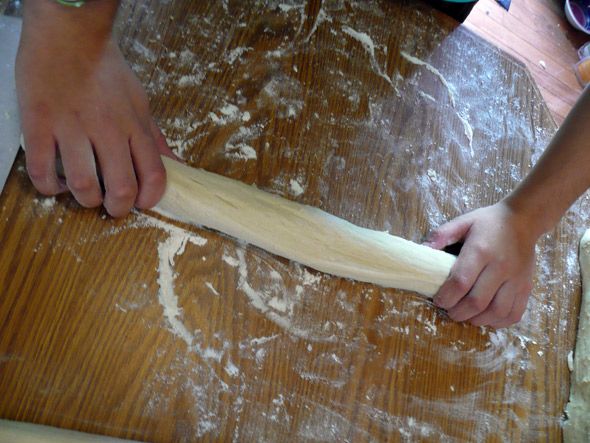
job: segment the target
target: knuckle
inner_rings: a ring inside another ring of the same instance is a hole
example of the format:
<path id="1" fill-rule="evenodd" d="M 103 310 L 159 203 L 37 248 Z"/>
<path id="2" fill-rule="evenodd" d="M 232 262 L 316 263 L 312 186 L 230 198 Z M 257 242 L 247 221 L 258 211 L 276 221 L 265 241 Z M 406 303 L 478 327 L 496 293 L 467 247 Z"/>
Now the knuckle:
<path id="1" fill-rule="evenodd" d="M 67 180 L 68 187 L 75 193 L 84 193 L 90 191 L 94 189 L 96 185 L 96 180 L 92 177 L 87 175 L 77 174 L 73 173 L 68 175 Z"/>
<path id="2" fill-rule="evenodd" d="M 443 309 L 447 309 L 454 305 L 453 301 L 448 295 L 444 294 L 440 294 L 435 297 L 435 304 L 439 307 Z"/>
<path id="3" fill-rule="evenodd" d="M 483 242 L 479 242 L 472 246 L 476 254 L 482 258 L 483 259 L 487 261 L 491 258 L 492 254 L 490 246 L 487 243 Z"/>
<path id="4" fill-rule="evenodd" d="M 47 176 L 47 168 L 40 164 L 33 162 L 29 162 L 27 165 L 27 170 L 30 178 L 35 182 L 39 181 L 44 181 Z"/>
<path id="5" fill-rule="evenodd" d="M 137 183 L 127 182 L 114 187 L 111 191 L 111 197 L 117 200 L 134 200 L 138 192 Z"/>
<path id="6" fill-rule="evenodd" d="M 524 311 L 520 312 L 521 311 L 512 311 L 506 318 L 510 324 L 514 324 L 520 322 L 524 314 Z"/>
<path id="7" fill-rule="evenodd" d="M 510 314 L 511 306 L 501 304 L 497 303 L 492 303 L 489 307 L 489 309 L 490 313 L 496 317 L 496 318 L 501 319 L 507 318 Z"/>
<path id="8" fill-rule="evenodd" d="M 35 169 L 29 168 L 28 173 L 32 183 L 35 187 L 41 194 L 49 196 L 57 194 L 58 192 L 57 186 L 51 183 L 50 177 L 46 170 L 39 169 Z"/>
<path id="9" fill-rule="evenodd" d="M 467 300 L 467 302 L 471 308 L 472 308 L 478 312 L 482 312 L 483 311 L 488 307 L 488 303 L 485 299 L 481 298 L 469 297 Z"/>
<path id="10" fill-rule="evenodd" d="M 151 170 L 145 174 L 144 185 L 150 188 L 163 188 L 166 183 L 166 171 L 163 166 L 159 167 Z"/>
<path id="11" fill-rule="evenodd" d="M 471 283 L 465 276 L 453 274 L 449 278 L 449 282 L 456 291 L 462 294 L 466 294 L 471 288 Z"/>
<path id="12" fill-rule="evenodd" d="M 156 142 L 154 138 L 151 133 L 148 133 L 142 130 L 140 130 L 137 135 L 133 137 L 133 144 L 142 149 L 156 149 Z"/>

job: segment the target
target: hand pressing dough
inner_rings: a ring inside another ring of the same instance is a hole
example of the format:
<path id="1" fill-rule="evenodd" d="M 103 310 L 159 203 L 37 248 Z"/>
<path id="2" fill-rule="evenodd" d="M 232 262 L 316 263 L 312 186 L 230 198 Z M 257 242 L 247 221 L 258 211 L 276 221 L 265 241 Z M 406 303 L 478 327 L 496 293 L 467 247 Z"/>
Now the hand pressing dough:
<path id="1" fill-rule="evenodd" d="M 294 202 L 222 176 L 186 166 L 163 156 L 167 174 L 167 188 L 163 197 L 154 210 L 162 215 L 176 220 L 214 229 L 279 255 L 326 273 L 383 286 L 414 291 L 431 298 L 446 279 L 456 258 L 452 255 L 417 244 L 388 234 L 359 227 L 316 208 Z"/>
<path id="2" fill-rule="evenodd" d="M 579 256 L 582 279 L 582 299 L 571 379 L 570 396 L 566 409 L 568 420 L 563 423 L 564 443 L 583 443 L 590 442 L 590 229 L 581 238 Z"/>

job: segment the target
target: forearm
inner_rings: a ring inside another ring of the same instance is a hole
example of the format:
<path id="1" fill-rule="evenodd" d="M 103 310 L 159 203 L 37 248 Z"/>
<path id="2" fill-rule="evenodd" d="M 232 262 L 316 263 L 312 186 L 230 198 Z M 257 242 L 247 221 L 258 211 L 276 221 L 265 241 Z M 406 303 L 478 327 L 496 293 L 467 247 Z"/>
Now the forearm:
<path id="1" fill-rule="evenodd" d="M 567 210 L 590 185 L 590 89 L 586 88 L 537 163 L 528 175 L 504 201 L 512 211 L 526 223 L 529 228 L 535 235 L 539 236 L 553 227 L 560 219 Z"/>

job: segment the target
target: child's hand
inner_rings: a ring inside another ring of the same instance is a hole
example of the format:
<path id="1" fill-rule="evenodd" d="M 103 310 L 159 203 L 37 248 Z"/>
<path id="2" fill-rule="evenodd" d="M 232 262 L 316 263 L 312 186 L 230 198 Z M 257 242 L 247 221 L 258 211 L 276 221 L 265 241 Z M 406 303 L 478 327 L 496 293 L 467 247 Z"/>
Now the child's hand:
<path id="1" fill-rule="evenodd" d="M 52 195 L 69 189 L 82 206 L 93 207 L 102 204 L 112 216 L 126 215 L 134 205 L 140 208 L 149 208 L 156 204 L 164 193 L 166 178 L 160 154 L 172 156 L 164 138 L 151 117 L 147 96 L 138 80 L 128 66 L 110 34 L 110 28 L 118 2 L 107 0 L 89 2 L 81 8 L 65 7 L 52 0 L 29 0 L 25 7 L 23 30 L 16 65 L 16 79 L 23 134 L 25 140 L 28 172 L 34 185 L 43 194 Z M 66 178 L 65 182 L 55 175 L 55 155 L 61 156 Z M 97 175 L 97 167 L 101 171 L 105 190 L 104 199 Z"/>
<path id="2" fill-rule="evenodd" d="M 507 327 L 519 321 L 524 313 L 531 290 L 535 260 L 535 245 L 538 237 L 532 234 L 526 221 L 520 219 L 503 201 L 490 207 L 482 208 L 459 217 L 431 232 L 425 244 L 436 249 L 440 249 L 459 242 L 464 243 L 457 260 L 451 271 L 450 276 L 433 299 L 436 305 L 447 310 L 451 318 L 456 321 L 468 321 L 477 326 L 487 325 L 497 328 Z"/>

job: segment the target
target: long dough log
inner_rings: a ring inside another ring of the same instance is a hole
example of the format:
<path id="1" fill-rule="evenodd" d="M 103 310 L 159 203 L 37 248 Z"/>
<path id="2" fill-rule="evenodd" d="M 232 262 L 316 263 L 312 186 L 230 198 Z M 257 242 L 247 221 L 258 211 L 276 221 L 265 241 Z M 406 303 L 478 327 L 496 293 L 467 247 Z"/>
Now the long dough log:
<path id="1" fill-rule="evenodd" d="M 579 256 L 582 279 L 582 299 L 571 379 L 570 396 L 566 409 L 568 420 L 563 423 L 564 443 L 575 443 L 590 442 L 590 229 L 581 238 Z"/>
<path id="2" fill-rule="evenodd" d="M 339 276 L 389 287 L 414 291 L 431 298 L 446 279 L 455 260 L 454 256 L 388 234 L 359 227 L 311 206 L 299 204 L 237 181 L 215 174 L 186 166 L 163 156 L 167 174 L 167 188 L 163 197 L 154 210 L 166 217 L 195 225 L 208 227 L 320 271 Z"/>
<path id="3" fill-rule="evenodd" d="M 0 442 L 5 443 L 118 443 L 131 442 L 131 440 L 126 440 L 100 435 L 91 434 L 64 429 L 29 423 L 11 421 L 0 419 Z"/>

